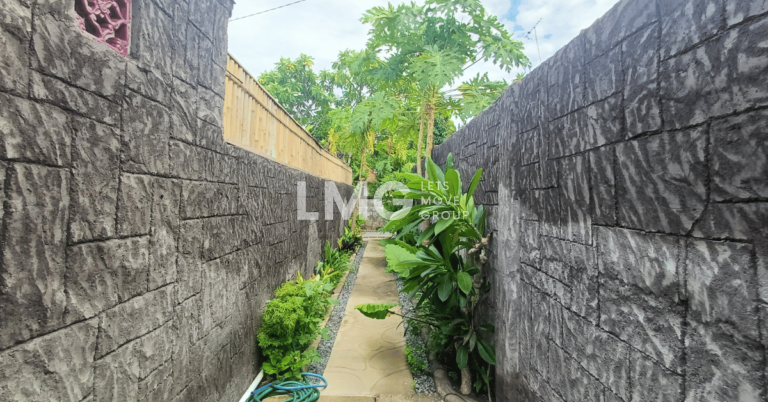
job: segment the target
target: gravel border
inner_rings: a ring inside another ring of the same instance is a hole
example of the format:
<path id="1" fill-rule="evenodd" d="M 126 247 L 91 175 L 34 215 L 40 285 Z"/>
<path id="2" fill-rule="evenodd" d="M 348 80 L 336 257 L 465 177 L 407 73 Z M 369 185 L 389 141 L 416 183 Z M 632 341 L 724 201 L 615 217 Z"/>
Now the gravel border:
<path id="1" fill-rule="evenodd" d="M 403 324 L 405 331 L 406 345 L 414 350 L 414 354 L 418 355 L 423 361 L 428 362 L 428 346 L 426 341 L 421 335 L 419 327 L 413 328 L 408 324 L 407 319 L 403 318 Z M 418 394 L 432 394 L 437 392 L 434 379 L 431 373 L 436 368 L 428 363 L 427 371 L 417 374 L 413 374 L 415 392 Z M 413 305 L 407 294 L 401 291 L 404 286 L 403 281 L 395 272 L 396 283 L 397 283 L 399 299 L 401 307 L 401 314 L 408 316 L 412 316 L 416 315 Z"/>
<path id="2" fill-rule="evenodd" d="M 346 282 L 337 299 L 340 303 L 334 307 L 326 326 L 329 330 L 328 334 L 330 338 L 321 340 L 317 348 L 318 354 L 322 361 L 320 362 L 313 362 L 307 371 L 323 375 L 334 346 L 338 331 L 343 319 L 348 301 L 355 284 L 359 266 L 368 242 L 364 241 L 356 253 L 353 265 L 350 269 Z"/>

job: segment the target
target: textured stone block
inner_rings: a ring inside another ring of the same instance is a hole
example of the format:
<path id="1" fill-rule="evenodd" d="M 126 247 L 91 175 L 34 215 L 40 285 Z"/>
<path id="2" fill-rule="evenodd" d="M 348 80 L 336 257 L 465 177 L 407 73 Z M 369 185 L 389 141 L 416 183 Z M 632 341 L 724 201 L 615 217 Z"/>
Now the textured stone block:
<path id="1" fill-rule="evenodd" d="M 585 84 L 586 88 L 585 99 L 585 104 L 591 104 L 603 100 L 616 93 L 624 86 L 624 79 L 622 69 L 622 47 L 617 47 L 598 57 L 587 64 L 585 70 Z"/>
<path id="2" fill-rule="evenodd" d="M 136 352 L 139 368 L 139 378 L 143 379 L 147 377 L 169 360 L 171 359 L 175 341 L 174 334 L 171 323 L 169 322 L 158 329 L 138 339 L 136 343 Z"/>
<path id="3" fill-rule="evenodd" d="M 591 375 L 573 359 L 568 359 L 567 364 L 559 369 L 564 371 L 567 376 L 567 387 L 563 391 L 566 401 L 592 401 L 599 402 L 603 401 L 604 391 L 604 387 Z"/>
<path id="4" fill-rule="evenodd" d="M 585 49 L 587 62 L 593 60 L 599 56 L 604 54 L 628 36 L 642 28 L 656 21 L 658 17 L 654 2 L 640 2 L 633 0 L 620 0 L 613 8 L 600 18 L 590 27 L 584 31 L 586 47 Z"/>
<path id="5" fill-rule="evenodd" d="M 667 368 L 678 373 L 682 372 L 684 311 L 683 306 L 653 295 L 648 295 L 620 282 L 602 278 L 600 278 L 600 326 L 629 344 L 660 362 Z"/>
<path id="6" fill-rule="evenodd" d="M 536 129 L 520 134 L 522 147 L 519 151 L 520 153 L 520 163 L 523 165 L 528 165 L 540 161 L 543 138 L 542 131 L 541 129 Z"/>
<path id="7" fill-rule="evenodd" d="M 0 388 L 0 399 L 10 402 L 65 401 L 81 401 L 91 393 L 93 380 L 100 374 L 94 371 L 93 359 L 98 328 L 96 319 L 76 324 L 51 334 L 39 337 L 28 342 L 0 353 L 0 378 L 3 384 Z"/>
<path id="8" fill-rule="evenodd" d="M 158 69 L 162 74 L 170 76 L 172 70 L 173 60 L 172 36 L 173 20 L 171 16 L 165 13 L 153 1 L 145 1 L 134 4 L 134 14 L 132 30 L 133 34 L 131 49 L 131 56 L 137 59 L 140 65 Z"/>
<path id="9" fill-rule="evenodd" d="M 136 236 L 149 234 L 151 222 L 152 190 L 152 177 L 125 173 L 120 175 L 120 184 L 118 196 L 118 206 L 117 223 L 118 235 L 123 236 Z"/>
<path id="10" fill-rule="evenodd" d="M 72 153 L 73 170 L 71 192 L 72 203 L 70 212 L 69 233 L 70 242 L 75 243 L 97 239 L 103 239 L 114 236 L 116 232 L 116 212 L 119 180 L 118 176 L 120 141 L 120 133 L 110 127 L 86 119 L 72 118 L 72 127 L 74 134 Z"/>
<path id="11" fill-rule="evenodd" d="M 215 0 L 190 0 L 190 8 L 195 11 L 190 13 L 190 21 L 198 27 L 207 38 L 212 39 L 214 34 L 216 18 L 209 18 L 215 14 L 215 10 L 217 5 Z"/>
<path id="12" fill-rule="evenodd" d="M 148 289 L 152 290 L 177 280 L 177 248 L 180 222 L 179 215 L 179 207 L 181 199 L 182 186 L 180 182 L 162 179 L 155 179 L 152 184 L 153 198 L 151 210 L 150 251 L 150 264 Z"/>
<path id="13" fill-rule="evenodd" d="M 563 337 L 564 347 L 576 361 L 603 384 L 626 401 L 629 395 L 628 379 L 629 373 L 629 347 L 613 336 L 565 309 L 564 314 L 564 332 Z"/>
<path id="14" fill-rule="evenodd" d="M 712 139 L 711 154 L 711 177 L 712 197 L 713 201 L 755 199 L 768 199 L 768 141 L 768 111 L 758 111 L 728 118 L 714 122 L 711 127 L 710 134 Z"/>
<path id="15" fill-rule="evenodd" d="M 570 243 L 570 248 L 569 257 L 572 268 L 571 273 L 571 310 L 588 320 L 594 323 L 598 322 L 599 291 L 598 290 L 598 266 L 596 262 L 596 252 L 594 248 L 573 243 Z"/>
<path id="16" fill-rule="evenodd" d="M 703 325 L 695 321 L 690 321 L 686 342 L 688 367 L 685 382 L 685 401 L 690 402 L 706 400 L 721 401 L 759 401 L 764 397 L 763 368 L 763 355 L 757 344 L 720 332 L 715 328 Z"/>
<path id="17" fill-rule="evenodd" d="M 640 353 L 633 351 L 630 354 L 632 385 L 632 401 L 644 401 L 673 402 L 680 401 L 682 397 L 682 388 L 683 376 L 669 371 Z"/>
<path id="18" fill-rule="evenodd" d="M 724 29 L 723 8 L 723 0 L 670 0 L 658 2 L 662 18 L 661 24 L 662 28 L 661 41 L 661 59 L 665 60 L 690 48 L 713 36 Z"/>
<path id="19" fill-rule="evenodd" d="M 646 132 L 662 129 L 661 108 L 658 83 L 659 71 L 658 48 L 660 37 L 660 24 L 654 24 L 628 38 L 622 45 L 622 65 L 624 69 L 624 104 L 627 134 L 630 138 Z"/>
<path id="20" fill-rule="evenodd" d="M 589 159 L 584 156 L 576 156 L 562 159 L 560 169 L 561 174 L 560 181 L 561 214 L 562 236 L 571 241 L 583 244 L 591 244 L 592 234 L 591 235 L 592 222 L 590 208 Z"/>
<path id="21" fill-rule="evenodd" d="M 659 24 L 655 23 L 630 36 L 622 45 L 622 64 L 624 67 L 624 82 L 625 88 L 629 89 L 645 83 L 658 80 L 659 71 L 658 48 L 660 37 L 660 28 Z"/>
<path id="22" fill-rule="evenodd" d="M 756 268 L 752 259 L 753 248 L 749 245 L 738 243 L 693 240 L 689 242 L 686 262 L 687 282 L 686 290 L 689 301 L 689 320 L 695 320 L 706 325 L 725 324 L 736 329 L 736 333 L 755 340 L 759 340 L 758 329 L 758 319 L 756 315 L 757 286 Z"/>
<path id="23" fill-rule="evenodd" d="M 88 117 L 99 122 L 113 126 L 119 125 L 120 121 L 120 106 L 102 97 L 69 85 L 59 80 L 36 73 L 31 73 L 30 96 L 33 99 L 52 104 L 79 115 Z"/>
<path id="24" fill-rule="evenodd" d="M 729 26 L 742 22 L 745 20 L 768 12 L 768 1 L 764 0 L 725 0 L 725 13 L 726 21 Z"/>
<path id="25" fill-rule="evenodd" d="M 93 385 L 93 402 L 108 402 L 116 400 L 138 400 L 139 362 L 137 355 L 136 348 L 138 342 L 135 341 L 123 346 L 112 353 L 96 361 L 94 367 L 94 371 L 99 374 L 95 377 Z"/>
<path id="26" fill-rule="evenodd" d="M 35 27 L 33 34 L 31 61 L 32 67 L 44 75 L 56 77 L 71 85 L 106 97 L 116 103 L 121 96 L 125 78 L 126 59 L 110 49 L 107 45 L 98 43 L 75 28 L 77 24 L 74 18 L 75 13 L 70 10 L 65 10 L 57 15 L 43 11 L 48 5 L 44 3 L 35 18 Z M 59 2 L 55 7 L 63 7 L 64 3 Z"/>
<path id="27" fill-rule="evenodd" d="M 223 129 L 219 126 L 212 125 L 202 120 L 198 119 L 197 122 L 198 125 L 196 130 L 197 132 L 196 144 L 204 148 L 212 150 L 218 153 L 222 153 L 226 152 L 226 144 L 223 138 Z M 222 182 L 231 182 L 232 178 L 228 177 L 232 170 L 231 168 L 224 172 L 217 172 L 221 174 L 215 176 L 211 176 L 210 179 Z M 215 161 L 224 162 L 217 159 L 213 160 Z M 216 171 L 211 173 L 217 173 Z"/>
<path id="28" fill-rule="evenodd" d="M 530 360 L 531 367 L 543 376 L 547 376 L 548 361 L 549 335 L 549 310 L 550 304 L 548 298 L 540 292 L 532 289 L 530 302 L 532 327 L 531 329 Z"/>
<path id="29" fill-rule="evenodd" d="M 540 220 L 540 233 L 543 235 L 561 238 L 561 210 L 559 189 L 537 190 L 533 192 L 533 205 L 534 211 Z"/>
<path id="30" fill-rule="evenodd" d="M 212 36 L 213 42 L 213 50 L 212 58 L 215 63 L 222 67 L 226 67 L 227 59 L 227 50 L 228 46 L 227 37 L 227 28 L 228 21 L 231 16 L 231 10 L 223 5 L 215 2 L 215 29 Z"/>
<path id="31" fill-rule="evenodd" d="M 549 363 L 547 374 L 545 377 L 552 389 L 560 395 L 567 395 L 569 387 L 568 380 L 568 372 L 567 367 L 569 366 L 571 358 L 559 347 L 552 342 L 549 342 L 549 351 L 548 355 Z"/>
<path id="32" fill-rule="evenodd" d="M 162 71 L 156 67 L 150 67 L 142 66 L 132 63 L 128 63 L 127 68 L 126 87 L 137 93 L 151 100 L 164 105 L 169 105 L 172 91 L 172 79 L 170 74 L 166 71 Z"/>
<path id="33" fill-rule="evenodd" d="M 48 165 L 63 166 L 69 166 L 72 137 L 72 132 L 68 124 L 67 116 L 58 109 L 50 106 L 38 104 L 19 98 L 0 93 L 0 150 L 4 158 L 41 163 Z"/>
<path id="34" fill-rule="evenodd" d="M 619 167 L 617 174 L 618 183 L 618 217 L 620 225 L 632 228 L 676 234 L 686 234 L 704 209 L 706 198 L 706 128 L 698 128 L 690 130 L 664 134 L 620 144 L 617 148 Z"/>
<path id="35" fill-rule="evenodd" d="M 626 87 L 624 95 L 624 106 L 627 129 L 627 136 L 631 138 L 644 133 L 655 131 L 662 129 L 661 110 L 661 104 L 658 92 L 658 85 L 657 81 L 651 81 L 632 87 Z"/>
<path id="36" fill-rule="evenodd" d="M 138 397 L 140 401 L 170 401 L 176 393 L 173 391 L 174 381 L 173 364 L 169 361 L 164 364 L 156 370 L 149 374 L 146 378 L 139 381 L 138 386 Z"/>
<path id="37" fill-rule="evenodd" d="M 198 74 L 200 41 L 205 40 L 203 34 L 193 25 L 183 20 L 178 22 L 177 27 L 180 29 L 175 33 L 173 68 L 173 75 L 189 83 L 196 84 L 196 78 Z M 181 2 L 177 4 L 177 13 L 184 13 L 183 9 L 189 7 L 188 3 Z M 181 7 L 182 11 L 178 11 Z"/>
<path id="38" fill-rule="evenodd" d="M 4 12 L 0 19 L 0 53 L 4 55 L 0 62 L 0 89 L 19 95 L 25 95 L 28 91 L 29 72 L 27 68 L 29 57 L 28 52 L 31 35 L 32 11 L 27 3 L 16 0 L 4 1 Z"/>
<path id="39" fill-rule="evenodd" d="M 584 150 L 583 141 L 589 136 L 588 132 L 589 128 L 587 122 L 588 117 L 586 110 L 582 109 L 551 122 L 547 125 L 549 138 L 548 158 L 556 158 L 573 154 Z"/>
<path id="40" fill-rule="evenodd" d="M 145 173 L 164 174 L 169 171 L 169 157 L 170 113 L 162 106 L 130 91 L 126 96 L 122 113 L 123 115 L 124 128 L 122 158 L 122 169 L 134 173 Z"/>
<path id="41" fill-rule="evenodd" d="M 527 264 L 537 267 L 539 264 L 540 255 L 539 240 L 539 222 L 527 221 L 523 220 L 521 223 L 522 227 L 521 244 L 522 242 L 521 255 L 521 261 Z"/>
<path id="42" fill-rule="evenodd" d="M 65 285 L 67 292 L 67 315 L 73 321 L 92 317 L 100 313 L 147 291 L 147 277 L 149 265 L 148 249 L 149 243 L 147 236 L 122 240 L 113 240 L 97 243 L 90 243 L 69 247 L 67 254 L 67 273 L 65 277 Z"/>
<path id="43" fill-rule="evenodd" d="M 594 224 L 603 225 L 612 225 L 616 223 L 616 206 L 615 179 L 614 168 L 616 161 L 615 148 L 611 147 L 606 147 L 594 151 L 590 153 L 590 180 L 592 188 L 591 192 L 593 209 L 592 216 L 592 220 Z"/>
<path id="44" fill-rule="evenodd" d="M 764 223 L 768 221 L 768 203 L 711 203 L 693 229 L 692 234 L 696 237 L 738 240 L 764 239 L 768 238 L 768 226 Z"/>
<path id="45" fill-rule="evenodd" d="M 654 294 L 673 303 L 679 300 L 678 293 L 682 276 L 682 269 L 678 269 L 678 259 L 682 252 L 682 244 L 678 238 L 670 236 L 654 234 L 648 234 L 638 231 L 616 228 L 600 228 L 596 231 L 599 248 L 599 264 L 602 277 L 619 280 L 624 283 L 638 287 L 644 292 Z"/>
<path id="46" fill-rule="evenodd" d="M 173 111 L 171 129 L 171 137 L 180 140 L 191 143 L 195 141 L 197 129 L 197 106 L 198 102 L 197 93 L 197 88 L 186 83 L 178 79 L 174 79 L 174 95 L 172 98 L 172 109 Z"/>
<path id="47" fill-rule="evenodd" d="M 203 149 L 183 142 L 175 141 L 170 141 L 169 148 L 169 159 L 175 161 L 170 166 L 170 176 L 191 180 L 205 180 L 206 165 L 209 158 L 209 152 Z"/>
<path id="48" fill-rule="evenodd" d="M 158 328 L 172 319 L 173 315 L 173 302 L 172 297 L 174 293 L 173 285 L 170 285 L 134 298 L 107 311 L 102 315 L 96 353 L 98 359 L 131 341 Z"/>
<path id="49" fill-rule="evenodd" d="M 64 318 L 65 297 L 63 283 L 65 272 L 66 225 L 69 207 L 69 174 L 66 170 L 16 163 L 8 166 L 5 191 L 6 195 L 4 221 L 5 237 L 2 246 L 3 269 L 0 273 L 3 289 L 0 300 L 0 350 L 59 328 L 67 324 Z"/>
<path id="50" fill-rule="evenodd" d="M 204 220 L 203 227 L 203 232 L 206 233 L 207 240 L 203 244 L 202 251 L 203 261 L 208 261 L 247 247 L 257 243 L 257 232 L 260 228 L 254 228 L 247 224 L 247 221 L 244 215 L 235 215 L 237 216 L 214 217 Z"/>
<path id="51" fill-rule="evenodd" d="M 536 269 L 527 265 L 523 264 L 521 266 L 521 276 L 522 280 L 536 288 L 542 292 L 558 301 L 562 304 L 567 306 L 570 305 L 571 289 L 560 281 L 542 271 Z"/>
<path id="52" fill-rule="evenodd" d="M 552 59 L 548 82 L 547 97 L 550 101 L 546 106 L 549 120 L 560 117 L 585 106 L 585 88 L 584 49 L 584 35 L 579 35 L 570 43 L 555 54 Z"/>
<path id="53" fill-rule="evenodd" d="M 684 54 L 664 62 L 662 67 L 661 88 L 662 99 L 664 103 L 664 119 L 667 128 L 679 128 L 701 123 L 714 116 L 720 116 L 768 104 L 768 69 L 764 68 L 763 61 L 768 53 L 768 19 L 761 19 L 734 29 Z"/>
<path id="54" fill-rule="evenodd" d="M 542 253 L 541 270 L 556 279 L 564 283 L 570 283 L 570 267 L 566 264 L 568 245 L 566 242 L 550 237 L 542 236 Z"/>

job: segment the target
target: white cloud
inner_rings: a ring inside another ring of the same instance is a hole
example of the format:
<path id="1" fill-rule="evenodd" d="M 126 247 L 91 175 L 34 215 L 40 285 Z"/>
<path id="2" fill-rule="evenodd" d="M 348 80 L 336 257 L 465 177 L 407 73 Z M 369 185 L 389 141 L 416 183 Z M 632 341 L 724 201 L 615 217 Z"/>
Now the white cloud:
<path id="1" fill-rule="evenodd" d="M 301 3 L 260 15 L 229 23 L 229 51 L 253 74 L 258 76 L 261 72 L 271 69 L 281 56 L 295 58 L 303 52 L 314 57 L 318 69 L 330 68 L 340 51 L 347 49 L 362 49 L 367 39 L 368 26 L 359 21 L 365 10 L 375 6 L 386 6 L 388 0 L 307 0 Z M 489 12 L 499 16 L 511 32 L 516 26 L 523 31 L 515 32 L 515 36 L 524 42 L 527 54 L 535 66 L 550 57 L 611 8 L 618 0 L 481 0 Z M 233 19 L 288 3 L 292 0 L 241 0 L 234 6 Z M 490 63 L 479 63 L 466 72 L 470 76 L 487 71 L 492 79 L 513 79 L 517 72 L 507 73 L 501 71 Z M 529 39 L 521 37 L 541 18 L 535 32 L 538 36 L 538 48 L 532 32 Z"/>

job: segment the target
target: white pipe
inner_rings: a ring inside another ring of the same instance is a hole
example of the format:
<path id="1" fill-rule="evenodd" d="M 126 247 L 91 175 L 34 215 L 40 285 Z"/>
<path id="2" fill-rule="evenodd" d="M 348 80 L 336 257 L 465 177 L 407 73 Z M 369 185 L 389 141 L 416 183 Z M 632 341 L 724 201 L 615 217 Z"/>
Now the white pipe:
<path id="1" fill-rule="evenodd" d="M 246 402 L 246 401 L 257 387 L 258 385 L 261 381 L 264 373 L 261 369 L 259 373 L 253 382 L 251 384 L 248 389 L 242 397 L 239 402 Z"/>

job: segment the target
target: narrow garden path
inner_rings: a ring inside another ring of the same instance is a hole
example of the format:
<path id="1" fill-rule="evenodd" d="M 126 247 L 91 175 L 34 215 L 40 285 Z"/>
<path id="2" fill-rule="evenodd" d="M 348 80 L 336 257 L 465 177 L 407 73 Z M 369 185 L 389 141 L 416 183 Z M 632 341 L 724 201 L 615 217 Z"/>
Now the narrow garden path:
<path id="1" fill-rule="evenodd" d="M 384 320 L 370 320 L 354 309 L 357 304 L 398 302 L 398 290 L 391 273 L 385 273 L 386 261 L 383 247 L 375 240 L 370 240 L 366 248 L 359 269 L 355 286 L 350 296 L 334 347 L 324 374 L 329 382 L 329 387 L 322 392 L 323 396 L 344 396 L 415 395 L 412 383 L 413 379 L 406 362 L 404 331 L 401 318 L 397 316 L 391 316 Z"/>

